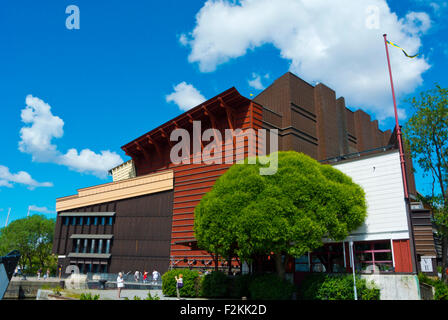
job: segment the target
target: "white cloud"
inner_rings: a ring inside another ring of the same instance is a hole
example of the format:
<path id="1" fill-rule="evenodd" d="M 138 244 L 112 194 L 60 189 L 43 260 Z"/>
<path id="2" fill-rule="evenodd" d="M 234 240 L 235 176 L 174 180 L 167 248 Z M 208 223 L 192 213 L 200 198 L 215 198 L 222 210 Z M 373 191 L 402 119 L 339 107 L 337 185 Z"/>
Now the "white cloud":
<path id="1" fill-rule="evenodd" d="M 249 86 L 255 89 L 260 90 L 264 90 L 265 88 L 261 81 L 261 76 L 255 73 L 252 73 L 252 79 L 248 81 Z M 268 78 L 267 75 L 265 75 L 264 78 Z"/>
<path id="2" fill-rule="evenodd" d="M 75 149 L 71 149 L 65 154 L 61 153 L 52 142 L 52 138 L 61 138 L 63 135 L 63 129 L 64 123 L 62 119 L 52 114 L 51 110 L 51 106 L 39 98 L 28 95 L 26 98 L 26 107 L 22 110 L 21 115 L 22 121 L 31 126 L 25 126 L 20 130 L 21 136 L 19 143 L 19 150 L 25 153 L 31 154 L 33 161 L 42 162 L 49 162 L 64 165 L 75 171 L 92 174 L 102 178 L 106 178 L 108 170 L 123 162 L 120 156 L 114 152 L 106 151 L 102 151 L 99 155 L 88 149 L 83 149 L 80 153 Z"/>
<path id="3" fill-rule="evenodd" d="M 206 100 L 206 99 L 193 85 L 182 82 L 174 86 L 174 92 L 166 96 L 166 102 L 173 102 L 178 105 L 181 110 L 186 111 L 200 104 Z"/>
<path id="4" fill-rule="evenodd" d="M 380 120 L 393 115 L 384 44 L 382 34 L 387 33 L 390 40 L 400 45 L 410 54 L 417 53 L 421 45 L 420 36 L 431 27 L 431 22 L 427 14 L 420 12 L 409 12 L 404 18 L 400 18 L 390 10 L 385 0 L 342 0 L 338 1 L 318 0 L 242 0 L 237 2 L 222 0 L 208 0 L 196 15 L 196 26 L 188 36 L 184 34 L 183 43 L 187 43 L 191 50 L 188 58 L 191 63 L 198 63 L 201 72 L 212 72 L 220 65 L 232 59 L 243 56 L 249 51 L 266 44 L 271 44 L 279 50 L 280 57 L 290 61 L 290 70 L 308 82 L 319 81 L 336 90 L 338 96 L 345 96 L 348 104 L 354 107 L 361 107 L 373 111 Z M 407 59 L 399 49 L 390 47 L 391 61 L 395 85 L 398 96 L 411 92 L 422 83 L 422 75 L 430 66 L 423 56 L 412 59 Z M 368 21 L 373 13 L 368 8 L 377 8 L 379 29 L 369 27 Z"/>
<path id="5" fill-rule="evenodd" d="M 54 185 L 50 182 L 38 182 L 32 178 L 30 174 L 24 171 L 20 171 L 14 174 L 10 172 L 9 168 L 0 164 L 0 186 L 11 187 L 16 183 L 26 185 L 31 191 L 37 187 L 51 187 Z"/>
<path id="6" fill-rule="evenodd" d="M 37 212 L 50 214 L 54 214 L 57 212 L 54 210 L 50 210 L 46 207 L 39 207 L 34 205 L 30 205 L 29 207 L 29 211 L 32 212 Z"/>

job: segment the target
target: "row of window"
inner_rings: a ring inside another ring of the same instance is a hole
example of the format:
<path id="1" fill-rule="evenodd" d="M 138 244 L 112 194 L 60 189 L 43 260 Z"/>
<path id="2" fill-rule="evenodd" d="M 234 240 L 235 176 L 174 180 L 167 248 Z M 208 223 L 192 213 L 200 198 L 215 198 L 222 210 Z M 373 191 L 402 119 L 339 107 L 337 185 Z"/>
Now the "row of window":
<path id="1" fill-rule="evenodd" d="M 328 244 L 323 247 L 309 254 L 295 259 L 295 271 L 306 272 L 345 272 L 346 268 L 350 266 L 348 249 L 344 255 L 343 244 Z M 390 241 L 375 241 L 373 242 L 354 242 L 354 249 L 355 270 L 358 272 L 370 273 L 374 271 L 393 272 L 393 261 Z M 346 248 L 349 246 L 346 243 Z"/>
<path id="2" fill-rule="evenodd" d="M 100 254 L 105 253 L 107 254 L 110 253 L 111 240 L 109 239 L 74 239 L 73 244 L 74 252 L 77 253 L 96 253 Z"/>
<path id="3" fill-rule="evenodd" d="M 112 225 L 113 223 L 113 217 L 88 217 L 90 216 L 85 217 L 79 216 L 81 217 L 64 217 L 64 225 L 68 226 L 69 225 L 91 225 Z"/>
<path id="4" fill-rule="evenodd" d="M 86 264 L 81 263 L 77 264 L 78 268 L 79 268 L 79 272 L 83 274 L 90 273 L 107 273 L 107 271 L 108 269 L 106 264 Z"/>

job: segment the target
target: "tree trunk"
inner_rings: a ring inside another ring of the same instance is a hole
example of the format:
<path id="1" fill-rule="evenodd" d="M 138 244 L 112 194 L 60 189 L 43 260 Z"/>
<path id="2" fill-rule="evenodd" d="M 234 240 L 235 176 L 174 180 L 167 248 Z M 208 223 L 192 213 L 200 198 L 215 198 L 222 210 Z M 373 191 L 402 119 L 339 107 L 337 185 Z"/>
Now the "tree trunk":
<path id="1" fill-rule="evenodd" d="M 282 261 L 282 255 L 279 253 L 275 253 L 277 254 L 274 254 L 275 263 L 278 276 L 282 279 L 285 279 L 285 265 Z M 286 256 L 285 258 L 285 263 L 286 261 Z"/>

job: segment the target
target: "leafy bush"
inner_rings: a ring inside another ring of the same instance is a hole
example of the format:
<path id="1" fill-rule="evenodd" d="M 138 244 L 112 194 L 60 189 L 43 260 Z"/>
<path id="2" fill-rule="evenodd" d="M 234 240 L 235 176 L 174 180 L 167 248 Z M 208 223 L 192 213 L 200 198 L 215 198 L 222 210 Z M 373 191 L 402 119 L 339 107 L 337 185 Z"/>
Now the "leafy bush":
<path id="1" fill-rule="evenodd" d="M 295 289 L 294 285 L 288 281 L 282 279 L 275 274 L 268 274 L 266 275 L 261 275 L 253 277 L 252 281 L 250 281 L 249 288 L 250 295 L 251 299 L 260 300 L 290 300 Z"/>
<path id="2" fill-rule="evenodd" d="M 52 288 L 53 294 L 56 295 L 60 296 L 61 294 L 62 288 L 59 286 Z"/>
<path id="3" fill-rule="evenodd" d="M 231 298 L 235 298 L 240 299 L 243 297 L 249 297 L 250 293 L 249 290 L 249 286 L 251 279 L 252 281 L 252 276 L 248 274 L 244 274 L 246 275 L 238 275 L 233 277 L 229 279 L 229 288 L 228 293 Z"/>
<path id="4" fill-rule="evenodd" d="M 160 298 L 157 294 L 154 296 L 153 297 L 149 291 L 147 297 L 145 300 L 160 300 Z"/>
<path id="5" fill-rule="evenodd" d="M 227 297 L 229 280 L 226 274 L 220 271 L 214 271 L 209 274 L 205 275 L 201 280 L 201 297 L 218 298 Z"/>
<path id="6" fill-rule="evenodd" d="M 307 300 L 354 300 L 353 278 L 352 275 L 345 275 L 341 276 L 337 275 L 320 274 L 318 275 L 310 275 L 304 280 L 299 288 L 300 298 Z M 357 294 L 359 300 L 380 300 L 380 290 L 372 284 L 369 288 L 367 285 L 367 281 L 357 276 L 356 281 Z"/>
<path id="7" fill-rule="evenodd" d="M 165 273 L 162 277 L 162 291 L 165 296 L 176 296 L 176 282 L 175 277 L 182 273 L 183 277 L 183 287 L 179 290 L 181 296 L 186 297 L 196 297 L 199 295 L 200 283 L 199 273 L 197 271 L 186 269 L 174 269 Z"/>
<path id="8" fill-rule="evenodd" d="M 94 295 L 93 297 L 91 293 L 81 293 L 80 298 L 80 300 L 99 300 L 100 295 Z"/>
<path id="9" fill-rule="evenodd" d="M 434 300 L 448 300 L 448 285 L 441 280 L 437 279 L 433 279 L 422 273 L 419 273 L 418 276 L 419 282 L 425 283 L 434 287 L 435 289 Z"/>

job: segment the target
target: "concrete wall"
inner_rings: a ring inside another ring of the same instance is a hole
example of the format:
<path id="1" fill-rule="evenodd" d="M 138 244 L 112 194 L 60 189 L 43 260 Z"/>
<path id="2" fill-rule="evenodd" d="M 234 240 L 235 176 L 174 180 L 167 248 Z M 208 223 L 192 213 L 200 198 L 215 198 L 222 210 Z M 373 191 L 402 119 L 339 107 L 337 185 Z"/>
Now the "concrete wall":
<path id="1" fill-rule="evenodd" d="M 43 286 L 48 286 L 52 288 L 60 286 L 59 279 L 55 279 L 54 281 L 50 280 L 16 280 L 13 278 L 9 284 L 8 288 L 4 296 L 4 299 L 25 299 L 36 298 L 38 290 Z"/>
<path id="2" fill-rule="evenodd" d="M 388 275 L 384 274 L 372 274 L 370 275 L 361 275 L 361 278 L 366 279 L 369 284 L 370 281 L 374 281 L 376 287 L 380 289 L 380 300 L 421 300 L 420 290 L 419 283 L 418 279 L 416 275 L 392 274 Z"/>

